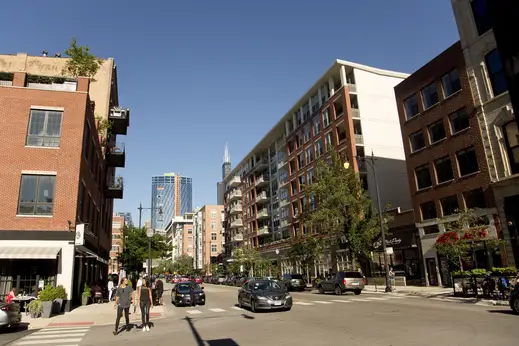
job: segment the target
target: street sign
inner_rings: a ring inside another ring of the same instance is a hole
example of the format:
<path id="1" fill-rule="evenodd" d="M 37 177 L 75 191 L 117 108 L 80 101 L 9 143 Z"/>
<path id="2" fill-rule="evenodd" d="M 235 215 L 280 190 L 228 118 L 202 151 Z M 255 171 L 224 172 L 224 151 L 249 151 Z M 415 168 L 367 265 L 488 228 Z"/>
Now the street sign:
<path id="1" fill-rule="evenodd" d="M 393 252 L 393 247 L 386 247 L 386 254 L 391 255 L 395 252 Z"/>
<path id="2" fill-rule="evenodd" d="M 85 235 L 84 233 L 85 229 L 85 225 L 83 224 L 76 224 L 75 240 L 75 244 L 76 246 L 80 246 L 84 245 L 84 239 Z"/>
<path id="3" fill-rule="evenodd" d="M 147 231 L 147 237 L 149 238 L 153 237 L 154 233 L 154 229 L 152 228 L 148 228 Z"/>

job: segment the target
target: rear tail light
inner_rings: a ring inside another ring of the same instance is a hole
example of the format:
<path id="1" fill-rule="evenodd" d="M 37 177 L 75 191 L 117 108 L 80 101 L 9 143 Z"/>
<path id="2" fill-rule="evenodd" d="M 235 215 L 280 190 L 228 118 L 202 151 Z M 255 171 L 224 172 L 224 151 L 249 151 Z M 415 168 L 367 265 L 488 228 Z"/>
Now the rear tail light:
<path id="1" fill-rule="evenodd" d="M 343 284 L 346 285 L 347 285 L 347 280 L 345 279 L 343 279 Z"/>
<path id="2" fill-rule="evenodd" d="M 8 307 L 6 306 L 2 307 L 0 309 L 2 311 L 8 311 Z"/>
<path id="3" fill-rule="evenodd" d="M 365 282 L 365 279 L 362 279 L 362 283 L 364 286 Z"/>

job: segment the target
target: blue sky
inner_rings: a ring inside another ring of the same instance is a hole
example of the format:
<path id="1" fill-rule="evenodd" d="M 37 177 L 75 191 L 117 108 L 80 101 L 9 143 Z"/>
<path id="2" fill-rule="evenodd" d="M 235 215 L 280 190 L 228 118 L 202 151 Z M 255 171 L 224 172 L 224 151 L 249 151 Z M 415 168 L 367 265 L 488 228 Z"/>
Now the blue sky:
<path id="1" fill-rule="evenodd" d="M 356 1 L 334 0 L 278 0 L 248 1 L 240 0 L 162 1 L 108 0 L 71 1 L 61 0 L 41 1 L 20 0 L 3 3 L 2 33 L 0 37 L 0 53 L 26 52 L 37 56 L 44 48 L 51 54 L 66 49 L 71 37 L 76 36 L 80 44 L 88 44 L 93 53 L 101 57 L 114 57 L 118 66 L 119 97 L 121 105 L 131 108 L 131 127 L 124 141 L 127 149 L 127 166 L 119 172 L 125 177 L 124 200 L 116 202 L 116 211 L 131 211 L 135 221 L 139 203 L 149 207 L 151 196 L 151 176 L 169 172 L 176 172 L 193 178 L 194 206 L 216 202 L 216 182 L 220 179 L 224 144 L 228 142 L 233 163 L 238 163 L 262 137 L 332 63 L 337 58 L 382 68 L 405 72 L 414 71 L 457 40 L 458 36 L 449 0 L 370 0 Z"/>

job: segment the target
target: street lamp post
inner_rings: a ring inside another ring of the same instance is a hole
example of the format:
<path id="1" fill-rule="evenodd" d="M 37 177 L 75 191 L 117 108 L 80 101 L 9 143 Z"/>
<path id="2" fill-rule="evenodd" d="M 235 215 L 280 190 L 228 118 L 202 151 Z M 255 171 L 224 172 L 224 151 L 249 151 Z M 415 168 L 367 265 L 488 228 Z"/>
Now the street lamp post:
<path id="1" fill-rule="evenodd" d="M 358 160 L 362 160 L 370 166 L 373 172 L 378 209 L 381 237 L 382 244 L 382 248 L 384 255 L 385 278 L 386 284 L 385 292 L 391 292 L 392 290 L 391 283 L 389 275 L 389 265 L 387 260 L 386 251 L 386 242 L 384 224 L 381 201 L 379 192 L 378 179 L 376 170 L 375 159 L 373 151 L 372 150 L 371 157 L 357 157 Z M 349 163 L 345 163 L 345 168 L 349 167 Z"/>
<path id="2" fill-rule="evenodd" d="M 147 229 L 148 245 L 148 277 L 151 278 L 152 272 L 151 253 L 151 247 L 152 239 L 154 232 L 153 227 L 152 229 L 151 227 Z"/>

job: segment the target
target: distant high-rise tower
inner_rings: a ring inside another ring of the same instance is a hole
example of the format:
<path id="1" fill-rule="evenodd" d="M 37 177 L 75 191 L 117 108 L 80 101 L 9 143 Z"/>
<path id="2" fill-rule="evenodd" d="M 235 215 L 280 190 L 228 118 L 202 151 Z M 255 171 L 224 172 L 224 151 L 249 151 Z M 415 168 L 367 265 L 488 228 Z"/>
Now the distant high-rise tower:
<path id="1" fill-rule="evenodd" d="M 168 223 L 176 216 L 182 216 L 186 213 L 192 212 L 192 179 L 188 177 L 184 177 L 174 173 L 166 173 L 162 176 L 158 176 L 152 177 L 152 200 L 151 227 L 157 230 L 164 230 Z M 162 214 L 159 213 L 162 209 Z"/>
<path id="2" fill-rule="evenodd" d="M 227 143 L 225 145 L 223 161 L 222 168 L 222 181 L 224 180 L 227 175 L 229 175 L 232 170 L 231 165 L 230 156 Z M 225 184 L 222 182 L 218 182 L 217 185 L 217 204 L 219 205 L 223 205 L 224 203 Z"/>
<path id="3" fill-rule="evenodd" d="M 222 180 L 232 171 L 231 166 L 230 156 L 227 143 L 226 142 L 225 147 L 223 160 L 222 171 Z"/>

